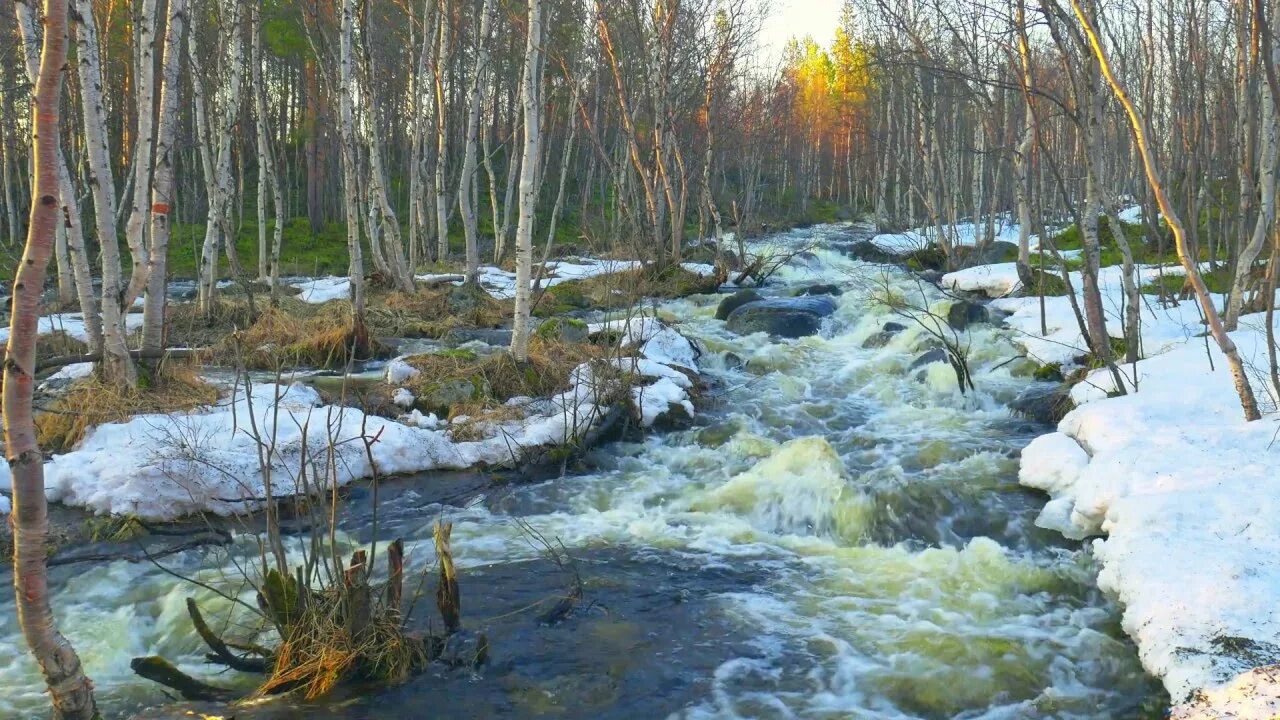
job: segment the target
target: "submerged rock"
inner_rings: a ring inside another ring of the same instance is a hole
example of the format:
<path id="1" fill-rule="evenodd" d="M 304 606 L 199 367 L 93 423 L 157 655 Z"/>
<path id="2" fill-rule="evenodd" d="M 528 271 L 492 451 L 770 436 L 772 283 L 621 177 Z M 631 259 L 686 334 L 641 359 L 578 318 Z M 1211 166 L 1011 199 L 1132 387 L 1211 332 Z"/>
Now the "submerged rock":
<path id="1" fill-rule="evenodd" d="M 745 335 L 762 332 L 781 337 L 796 338 L 816 334 L 820 327 L 822 319 L 834 313 L 837 305 L 827 296 L 807 296 L 798 298 L 779 298 L 748 303 L 735 309 L 726 320 L 728 328 L 738 334 Z"/>
<path id="2" fill-rule="evenodd" d="M 915 370 L 930 364 L 940 362 L 950 362 L 946 351 L 942 348 L 932 348 L 915 359 L 909 367 L 909 370 Z"/>
<path id="3" fill-rule="evenodd" d="M 816 284 L 811 286 L 801 289 L 793 294 L 798 297 L 803 296 L 816 296 L 821 295 L 840 296 L 843 294 L 843 290 L 835 284 Z"/>
<path id="4" fill-rule="evenodd" d="M 721 301 L 716 311 L 715 318 L 719 320 L 726 320 L 733 311 L 742 306 L 748 303 L 760 301 L 765 299 L 757 291 L 750 289 L 745 289 L 738 291 Z"/>
<path id="5" fill-rule="evenodd" d="M 969 300 L 958 300 L 951 305 L 948 311 L 948 325 L 957 330 L 965 330 L 969 325 L 990 322 L 990 316 L 985 306 Z"/>
<path id="6" fill-rule="evenodd" d="M 879 332 L 867 338 L 861 346 L 866 349 L 876 349 L 884 347 L 891 341 L 893 337 L 905 330 L 905 326 L 899 323 L 890 321 L 885 323 Z"/>

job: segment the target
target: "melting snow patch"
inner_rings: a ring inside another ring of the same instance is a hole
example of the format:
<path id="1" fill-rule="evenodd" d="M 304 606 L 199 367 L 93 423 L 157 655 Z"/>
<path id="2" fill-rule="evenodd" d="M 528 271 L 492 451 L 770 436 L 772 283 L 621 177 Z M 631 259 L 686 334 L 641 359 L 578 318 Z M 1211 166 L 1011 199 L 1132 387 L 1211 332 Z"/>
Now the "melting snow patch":
<path id="1" fill-rule="evenodd" d="M 334 300 L 349 298 L 351 294 L 350 279 L 346 277 L 331 276 L 313 279 L 295 283 L 291 286 L 301 290 L 299 297 L 303 302 L 311 304 L 321 304 Z"/>
<path id="2" fill-rule="evenodd" d="M 1197 340 L 1165 348 L 1167 352 L 1140 362 L 1125 381 L 1132 394 L 1108 399 L 1116 381 L 1107 372 L 1094 372 L 1072 393 L 1081 404 L 1061 421 L 1057 433 L 1036 440 L 1023 451 L 1020 481 L 1047 491 L 1053 498 L 1037 522 L 1075 537 L 1107 534 L 1091 544 L 1101 564 L 1098 586 L 1115 595 L 1124 606 L 1123 626 L 1138 646 L 1143 665 L 1163 680 L 1175 702 L 1194 701 L 1174 713 L 1175 718 L 1270 717 L 1280 691 L 1252 667 L 1280 659 L 1275 642 L 1280 632 L 1280 534 L 1274 519 L 1280 514 L 1280 448 L 1275 445 L 1280 419 L 1273 415 L 1252 423 L 1244 422 L 1226 364 L 1218 350 Z M 1266 340 L 1257 316 L 1246 316 L 1234 337 L 1247 367 L 1266 367 Z M 1242 651 L 1249 648 L 1269 648 L 1268 652 Z"/>

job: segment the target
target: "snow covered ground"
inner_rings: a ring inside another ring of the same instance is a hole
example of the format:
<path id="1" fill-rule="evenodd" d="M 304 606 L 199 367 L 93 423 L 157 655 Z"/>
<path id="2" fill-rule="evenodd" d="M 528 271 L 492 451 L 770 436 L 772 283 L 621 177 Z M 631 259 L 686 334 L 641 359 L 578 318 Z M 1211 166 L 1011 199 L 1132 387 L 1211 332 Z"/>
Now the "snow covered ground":
<path id="1" fill-rule="evenodd" d="M 75 339 L 82 341 L 88 340 L 83 317 L 81 313 L 62 313 L 39 317 L 38 331 L 41 335 L 62 332 Z M 143 314 L 137 313 L 130 313 L 125 316 L 126 327 L 128 331 L 133 331 L 142 327 Z M 0 343 L 7 343 L 11 331 L 7 324 L 0 328 Z"/>
<path id="2" fill-rule="evenodd" d="M 597 405 L 617 381 L 612 373 L 601 377 L 586 363 L 573 371 L 570 389 L 551 398 L 521 399 L 525 417 L 488 427 L 485 440 L 454 442 L 446 422 L 412 413 L 400 421 L 364 414 L 360 409 L 325 404 L 314 389 L 301 385 L 257 384 L 247 394 L 242 386 L 216 405 L 181 414 L 152 414 L 94 427 L 76 449 L 46 462 L 46 494 L 50 499 L 104 513 L 131 514 L 148 519 L 170 519 L 199 512 L 227 515 L 255 509 L 268 494 L 288 495 L 346 483 L 377 474 L 391 474 L 485 466 L 510 466 L 536 448 L 559 445 L 580 437 L 601 422 L 608 408 Z M 644 380 L 633 389 L 634 406 L 646 426 L 677 406 L 692 417 L 691 380 L 676 367 L 696 372 L 696 350 L 682 335 L 651 318 L 637 318 L 616 326 L 626 343 L 637 345 L 642 357 L 622 362 Z M 6 465 L 0 469 L 0 491 L 10 489 Z M 408 377 L 398 370 L 388 378 L 401 381 Z M 326 452 L 331 443 L 337 452 L 331 461 Z"/>
<path id="3" fill-rule="evenodd" d="M 1043 304 L 1043 329 L 1041 301 L 1038 297 L 1001 297 L 1011 291 L 1008 273 L 1013 272 L 1012 283 L 1016 285 L 1016 271 L 1005 270 L 1003 265 L 994 265 L 991 274 L 984 275 L 976 268 L 944 276 L 942 284 L 958 289 L 984 293 L 997 299 L 992 302 L 992 307 L 1008 315 L 1004 323 L 1015 332 L 1014 341 L 1033 359 L 1042 364 L 1060 363 L 1065 365 L 1088 350 L 1070 299 L 1066 296 L 1045 297 Z M 1140 311 L 1141 355 L 1151 356 L 1186 342 L 1204 331 L 1198 306 L 1193 300 L 1162 307 L 1155 297 L 1145 296 Z M 1098 276 L 1109 335 L 1122 338 L 1125 301 L 1120 266 L 1103 267 Z M 1140 266 L 1138 270 L 1139 284 L 1149 283 L 1162 275 L 1183 275 L 1181 266 Z M 1081 294 L 1082 274 L 1073 271 L 1069 276 L 1076 291 L 1076 301 L 1083 311 Z"/>
<path id="4" fill-rule="evenodd" d="M 586 258 L 572 258 L 548 261 L 545 266 L 546 270 L 540 282 L 543 287 L 550 287 L 564 282 L 629 271 L 642 266 L 641 261 Z M 301 290 L 300 299 L 307 303 L 320 304 L 337 299 L 350 298 L 350 281 L 344 276 L 331 276 L 297 281 L 292 286 Z M 494 298 L 502 300 L 515 298 L 516 274 L 494 266 L 481 266 L 478 282 Z M 714 266 L 697 263 L 683 263 L 682 268 L 704 277 L 715 274 Z M 455 277 L 455 274 L 425 274 L 414 276 L 421 282 L 437 281 L 447 277 Z M 450 281 L 454 285 L 460 285 L 462 281 Z"/>
<path id="5" fill-rule="evenodd" d="M 1163 680 L 1176 703 L 1198 690 L 1232 696 L 1225 688 L 1256 665 L 1280 662 L 1280 531 L 1274 519 L 1280 511 L 1280 447 L 1275 446 L 1280 417 L 1270 413 L 1260 421 L 1245 424 L 1224 360 L 1214 345 L 1188 341 L 1137 364 L 1136 392 L 1111 399 L 1105 396 L 1116 384 L 1108 372 L 1094 372 L 1072 394 L 1081 405 L 1062 420 L 1057 432 L 1037 439 L 1023 451 L 1020 478 L 1023 484 L 1045 490 L 1052 497 L 1037 523 L 1071 537 L 1107 536 L 1092 543 L 1101 564 L 1099 586 L 1117 596 L 1125 607 L 1124 628 L 1137 642 L 1144 665 Z M 1266 373 L 1266 340 L 1256 316 L 1249 316 L 1233 336 L 1249 368 Z M 1224 714 L 1211 703 L 1198 711 L 1183 710 L 1183 718 L 1271 718 L 1272 712 Z M 1255 389 L 1265 397 L 1267 383 L 1255 382 Z M 1280 687 L 1271 685 L 1271 698 L 1280 697 Z"/>

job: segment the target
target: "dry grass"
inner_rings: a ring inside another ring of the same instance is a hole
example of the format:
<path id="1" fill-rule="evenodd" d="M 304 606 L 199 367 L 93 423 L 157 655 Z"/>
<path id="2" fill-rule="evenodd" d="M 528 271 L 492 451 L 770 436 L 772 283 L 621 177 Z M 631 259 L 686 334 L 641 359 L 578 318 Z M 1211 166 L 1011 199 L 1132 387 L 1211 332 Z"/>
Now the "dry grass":
<path id="1" fill-rule="evenodd" d="M 450 426 L 450 435 L 455 442 L 467 442 L 483 440 L 493 435 L 493 427 L 521 419 L 526 415 L 523 408 L 506 405 L 497 405 L 479 401 L 460 404 L 452 407 L 449 414 Z M 455 422 L 460 418 L 466 418 L 461 422 Z"/>
<path id="2" fill-rule="evenodd" d="M 300 312 L 284 307 L 263 308 L 256 319 L 242 328 L 234 327 L 225 331 L 210 345 L 212 359 L 222 364 L 234 366 L 239 362 L 252 369 L 274 369 L 285 367 L 341 368 L 345 366 L 355 348 L 359 358 L 375 354 L 381 350 L 376 346 L 359 351 L 355 330 L 351 322 L 349 302 L 334 302 L 319 306 L 307 306 Z"/>
<path id="3" fill-rule="evenodd" d="M 422 372 L 407 383 L 410 390 L 419 395 L 448 380 L 463 379 L 483 388 L 483 398 L 474 398 L 493 404 L 500 404 L 513 397 L 546 397 L 568 389 L 570 373 L 581 363 L 616 355 L 618 349 L 589 344 L 574 344 L 535 336 L 531 339 L 528 363 L 522 364 L 505 352 L 482 356 L 464 350 L 420 355 L 407 358 L 406 362 Z"/>
<path id="4" fill-rule="evenodd" d="M 702 277 L 679 266 L 672 266 L 662 269 L 650 265 L 621 272 L 598 275 L 580 280 L 569 281 L 552 286 L 542 293 L 534 313 L 542 316 L 549 316 L 581 308 L 616 309 L 635 306 L 649 299 L 668 299 L 714 292 L 724 280 L 722 276 Z"/>
<path id="5" fill-rule="evenodd" d="M 190 365 L 167 361 L 146 386 L 132 389 L 117 383 L 107 383 L 94 376 L 79 380 L 64 394 L 36 412 L 37 440 L 41 448 L 54 451 L 68 451 L 81 441 L 89 427 L 106 423 L 123 421 L 140 414 L 169 413 L 187 410 L 216 402 L 218 395 L 217 390 L 198 375 Z"/>
<path id="6" fill-rule="evenodd" d="M 500 326 L 511 317 L 514 304 L 510 301 L 499 301 L 477 286 L 447 287 L 440 288 L 422 288 L 413 293 L 393 292 L 382 298 L 382 306 L 370 311 L 370 326 L 377 329 L 380 323 L 393 332 L 378 332 L 378 334 L 406 337 L 441 337 L 450 330 L 461 327 L 491 328 Z M 379 313 L 384 317 L 380 322 Z"/>

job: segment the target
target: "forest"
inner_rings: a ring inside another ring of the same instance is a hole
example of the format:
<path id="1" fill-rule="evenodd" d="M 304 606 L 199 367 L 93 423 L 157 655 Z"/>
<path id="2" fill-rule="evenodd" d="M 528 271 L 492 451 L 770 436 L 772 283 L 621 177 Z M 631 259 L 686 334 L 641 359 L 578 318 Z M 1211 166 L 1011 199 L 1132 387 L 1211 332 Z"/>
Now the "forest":
<path id="1" fill-rule="evenodd" d="M 824 36 L 793 36 L 769 0 L 17 0 L 0 8 L 0 289 L 6 313 L 0 546 L 16 592 L 0 605 L 0 716 L 23 718 L 315 717 L 354 718 L 466 708 L 477 717 L 1271 718 L 1280 712 L 1277 534 L 1280 353 L 1276 340 L 1280 61 L 1270 0 L 813 0 L 781 5 L 831 18 Z"/>

